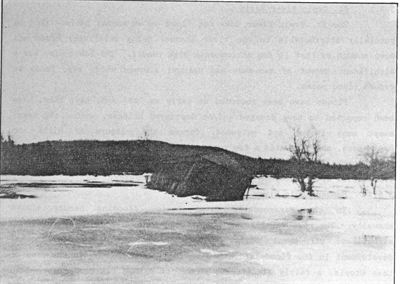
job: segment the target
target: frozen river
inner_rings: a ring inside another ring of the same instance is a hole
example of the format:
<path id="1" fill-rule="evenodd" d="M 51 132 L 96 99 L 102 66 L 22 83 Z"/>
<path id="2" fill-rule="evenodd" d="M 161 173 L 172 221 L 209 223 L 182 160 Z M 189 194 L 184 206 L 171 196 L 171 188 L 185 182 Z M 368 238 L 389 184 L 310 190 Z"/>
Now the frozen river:
<path id="1" fill-rule="evenodd" d="M 19 193 L 35 195 L 34 199 L 0 199 L 0 283 L 96 283 L 100 282 L 107 283 L 392 283 L 393 277 L 394 181 L 378 181 L 378 196 L 360 194 L 364 182 L 367 187 L 368 181 L 317 180 L 316 192 L 320 197 L 305 199 L 276 197 L 276 194 L 287 195 L 299 193 L 297 187 L 290 179 L 256 178 L 253 182 L 257 187 L 251 190 L 247 199 L 233 202 L 209 202 L 193 197 L 179 198 L 163 192 L 146 189 L 143 176 L 112 176 L 104 177 L 82 176 L 69 177 L 63 176 L 40 177 L 18 176 L 1 176 L 1 183 L 3 187 L 8 185 Z M 80 186 L 87 182 L 91 187 Z"/>

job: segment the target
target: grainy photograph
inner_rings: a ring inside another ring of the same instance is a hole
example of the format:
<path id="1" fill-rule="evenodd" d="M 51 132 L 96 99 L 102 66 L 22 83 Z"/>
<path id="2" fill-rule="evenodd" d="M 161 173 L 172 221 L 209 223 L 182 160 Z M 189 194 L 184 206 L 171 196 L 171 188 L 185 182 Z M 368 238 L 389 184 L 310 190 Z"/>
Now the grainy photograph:
<path id="1" fill-rule="evenodd" d="M 0 270 L 0 283 L 261 283 L 286 284 L 337 283 L 394 284 L 397 51 L 398 3 L 227 2 L 143 1 L 49 1 L 3 0 L 2 4 L 1 43 Z"/>

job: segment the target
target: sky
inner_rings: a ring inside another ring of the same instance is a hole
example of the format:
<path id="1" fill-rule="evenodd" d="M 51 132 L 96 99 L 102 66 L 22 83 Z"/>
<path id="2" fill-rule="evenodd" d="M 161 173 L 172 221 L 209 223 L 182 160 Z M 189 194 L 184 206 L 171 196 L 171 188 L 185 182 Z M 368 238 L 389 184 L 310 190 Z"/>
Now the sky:
<path id="1" fill-rule="evenodd" d="M 368 145 L 375 145 L 393 153 L 395 136 L 396 59 L 396 5 L 332 4 L 210 3 L 69 1 L 4 1 L 2 102 L 1 129 L 3 134 L 11 134 L 17 143 L 28 143 L 47 140 L 68 140 L 85 139 L 108 140 L 126 140 L 143 138 L 145 130 L 150 139 L 173 143 L 217 146 L 254 157 L 273 158 L 288 158 L 290 153 L 286 149 L 291 140 L 291 128 L 298 127 L 305 132 L 312 128 L 317 129 L 323 148 L 320 157 L 327 163 L 354 163 L 360 160 L 360 150 Z"/>

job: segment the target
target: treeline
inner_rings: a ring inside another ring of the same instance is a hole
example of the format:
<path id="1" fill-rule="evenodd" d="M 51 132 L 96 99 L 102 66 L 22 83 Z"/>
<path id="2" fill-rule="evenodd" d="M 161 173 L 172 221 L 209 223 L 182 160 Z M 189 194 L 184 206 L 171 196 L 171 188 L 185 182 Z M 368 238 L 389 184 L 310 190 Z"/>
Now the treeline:
<path id="1" fill-rule="evenodd" d="M 173 160 L 183 160 L 187 157 L 192 157 L 195 155 L 204 155 L 222 151 L 232 156 L 240 162 L 245 168 L 252 168 L 254 164 L 254 159 L 218 148 L 211 147 L 180 145 L 175 145 L 163 142 L 146 140 L 124 141 L 48 141 L 36 143 L 18 145 L 5 139 L 1 144 L 1 174 L 29 175 L 56 175 L 60 174 L 69 175 L 101 175 L 120 174 L 126 172 L 137 174 L 141 174 L 145 172 L 152 172 L 161 162 Z"/>
<path id="2" fill-rule="evenodd" d="M 340 164 L 318 163 L 309 163 L 302 166 L 309 168 L 305 170 L 313 173 L 316 178 L 323 179 L 334 179 L 338 178 L 345 179 L 370 179 L 371 171 L 369 166 L 361 162 L 356 164 L 345 164 L 347 165 Z M 258 173 L 264 175 L 270 175 L 278 178 L 283 177 L 295 177 L 298 172 L 296 161 L 273 159 L 258 160 L 261 165 Z M 395 179 L 395 162 L 387 161 L 383 161 L 382 168 L 383 169 L 380 173 L 378 178 L 383 179 Z"/>
<path id="3" fill-rule="evenodd" d="M 270 159 L 257 159 L 242 155 L 219 148 L 203 146 L 175 145 L 159 141 L 146 140 L 124 141 L 49 141 L 27 144 L 15 144 L 11 137 L 1 138 L 1 157 L 0 170 L 1 174 L 26 175 L 104 175 L 128 173 L 139 174 L 146 172 L 152 172 L 162 161 L 177 160 L 183 160 L 194 155 L 202 155 L 223 152 L 237 160 L 241 166 L 255 174 L 279 177 L 294 177 L 296 173 L 296 163 L 290 160 Z M 324 163 L 309 164 L 306 167 L 311 167 L 317 178 L 369 179 L 369 167 L 361 163 L 354 165 L 339 165 Z M 387 169 L 381 174 L 380 178 L 389 179 L 395 177 L 394 162 L 388 162 Z"/>

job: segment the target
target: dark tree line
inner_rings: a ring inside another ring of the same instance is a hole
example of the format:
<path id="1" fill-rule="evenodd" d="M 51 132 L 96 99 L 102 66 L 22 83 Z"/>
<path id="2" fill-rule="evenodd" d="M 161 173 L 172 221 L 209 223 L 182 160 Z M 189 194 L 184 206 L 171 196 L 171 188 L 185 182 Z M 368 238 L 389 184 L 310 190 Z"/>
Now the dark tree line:
<path id="1" fill-rule="evenodd" d="M 270 175 L 278 178 L 283 177 L 295 178 L 298 176 L 299 164 L 297 160 L 269 159 L 255 159 L 219 148 L 200 146 L 178 145 L 169 144 L 164 142 L 148 140 L 124 141 L 49 141 L 27 144 L 15 144 L 11 137 L 1 139 L 1 174 L 30 175 L 84 175 L 88 174 L 99 175 L 106 175 L 126 172 L 140 174 L 154 170 L 160 162 L 172 159 L 183 159 L 190 156 L 200 154 L 210 154 L 222 151 L 234 158 L 245 168 L 256 174 L 263 175 Z M 364 163 L 360 163 L 353 165 L 339 165 L 320 162 L 317 157 L 316 161 L 301 161 L 301 168 L 304 173 L 312 173 L 312 180 L 318 178 L 332 179 L 336 178 L 349 179 L 370 179 L 370 166 Z M 376 178 L 391 179 L 395 178 L 394 161 L 385 161 L 386 169 L 378 174 Z"/>

